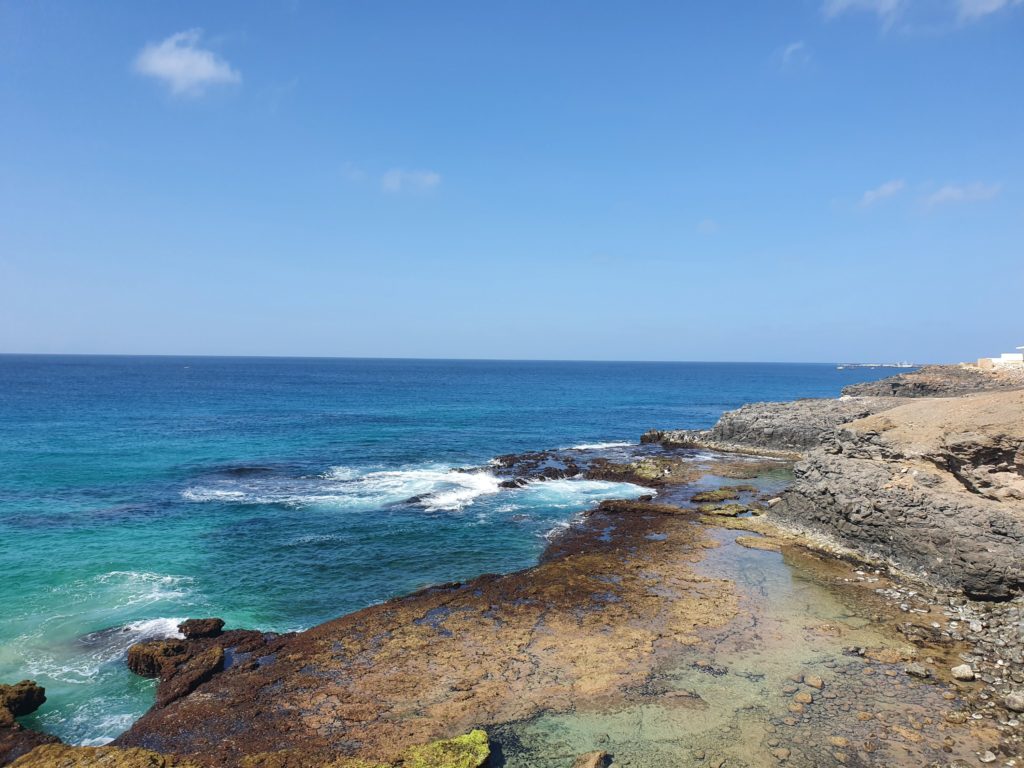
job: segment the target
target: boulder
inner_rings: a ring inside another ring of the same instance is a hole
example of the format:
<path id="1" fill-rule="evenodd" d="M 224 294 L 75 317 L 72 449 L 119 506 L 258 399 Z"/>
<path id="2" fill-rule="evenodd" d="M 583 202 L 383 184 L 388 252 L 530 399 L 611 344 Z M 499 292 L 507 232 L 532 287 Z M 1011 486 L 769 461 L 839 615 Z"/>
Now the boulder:
<path id="1" fill-rule="evenodd" d="M 1009 710 L 1015 712 L 1024 712 L 1024 690 L 1010 692 L 1004 699 L 1004 706 Z"/>
<path id="2" fill-rule="evenodd" d="M 10 684 L 0 685 L 0 709 L 9 713 L 12 718 L 20 717 L 32 713 L 46 701 L 45 689 L 31 680 L 24 680 L 16 684 Z"/>
<path id="3" fill-rule="evenodd" d="M 178 640 L 159 640 L 137 643 L 131 646 L 128 651 L 127 666 L 133 673 L 146 677 L 164 677 L 164 669 L 167 664 L 179 659 L 187 652 L 187 646 L 185 642 Z"/>
<path id="4" fill-rule="evenodd" d="M 178 625 L 178 629 L 187 639 L 210 638 L 217 637 L 222 633 L 225 622 L 219 618 L 205 618 L 201 619 L 189 619 Z"/>

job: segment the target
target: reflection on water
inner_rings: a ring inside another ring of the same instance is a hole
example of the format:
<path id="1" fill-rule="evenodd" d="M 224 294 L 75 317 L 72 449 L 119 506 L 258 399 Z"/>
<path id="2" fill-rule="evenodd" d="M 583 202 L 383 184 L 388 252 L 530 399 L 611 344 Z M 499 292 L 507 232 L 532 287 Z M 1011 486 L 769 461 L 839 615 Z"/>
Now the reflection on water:
<path id="1" fill-rule="evenodd" d="M 880 663 L 860 656 L 853 648 L 905 649 L 871 612 L 885 607 L 836 585 L 836 572 L 849 566 L 793 555 L 746 548 L 735 543 L 737 532 L 714 528 L 710 533 L 722 545 L 711 551 L 697 569 L 709 577 L 733 579 L 742 597 L 743 610 L 737 619 L 694 646 L 685 647 L 659 669 L 639 692 L 625 692 L 628 703 L 612 710 L 555 713 L 498 728 L 494 734 L 502 749 L 499 763 L 509 768 L 568 768 L 579 754 L 601 749 L 613 755 L 615 767 L 660 768 L 667 766 L 900 766 L 947 765 L 957 758 L 975 762 L 978 744 L 967 742 L 959 731 L 951 738 L 942 715 L 952 707 L 946 688 L 905 676 L 901 665 Z"/>

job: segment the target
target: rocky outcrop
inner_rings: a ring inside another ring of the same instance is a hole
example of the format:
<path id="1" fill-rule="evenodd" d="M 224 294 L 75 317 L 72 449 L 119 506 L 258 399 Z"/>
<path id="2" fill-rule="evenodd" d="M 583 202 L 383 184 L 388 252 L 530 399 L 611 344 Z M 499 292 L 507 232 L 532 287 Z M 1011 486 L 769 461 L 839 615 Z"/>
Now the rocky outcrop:
<path id="1" fill-rule="evenodd" d="M 618 506 L 609 503 L 551 541 L 538 566 L 502 576 L 484 575 L 465 583 L 437 586 L 356 612 L 268 645 L 272 660 L 229 665 L 184 696 L 152 709 L 114 744 L 185 756 L 207 766 L 282 766 L 287 768 L 390 764 L 402 759 L 403 768 L 471 767 L 482 753 L 485 737 L 477 735 L 467 761 L 455 762 L 449 746 L 408 754 L 409 747 L 495 724 L 524 722 L 546 712 L 568 712 L 578 708 L 619 705 L 633 697 L 647 696 L 647 683 L 675 649 L 701 641 L 705 630 L 721 627 L 738 613 L 738 599 L 730 582 L 697 573 L 693 566 L 711 544 L 705 528 L 694 524 L 696 512 L 657 504 L 628 503 Z M 162 647 L 146 665 L 174 678 L 185 673 L 186 663 L 173 656 L 166 662 Z M 230 631 L 218 638 L 181 641 L 187 644 L 226 644 Z M 672 541 L 673 556 L 663 557 L 667 541 Z"/>
<path id="2" fill-rule="evenodd" d="M 56 743 L 60 741 L 55 737 L 25 728 L 14 719 L 30 714 L 45 702 L 45 689 L 30 680 L 24 680 L 14 685 L 0 685 L 0 766 L 6 765 L 40 745 Z"/>
<path id="3" fill-rule="evenodd" d="M 849 385 L 842 390 L 843 396 L 862 397 L 949 397 L 986 391 L 1012 389 L 1024 386 L 1024 381 L 1003 372 L 962 365 L 935 365 L 923 367 L 917 370 L 876 381 Z"/>
<path id="4" fill-rule="evenodd" d="M 32 713 L 46 701 L 45 689 L 31 680 L 24 680 L 14 685 L 0 685 L 0 723 Z"/>
<path id="5" fill-rule="evenodd" d="M 178 625 L 178 630 L 183 634 L 186 639 L 213 638 L 218 636 L 222 633 L 225 622 L 219 618 L 206 618 L 204 619 L 190 619 Z"/>
<path id="6" fill-rule="evenodd" d="M 193 619 L 179 625 L 179 630 L 186 635 L 185 639 L 164 639 L 137 643 L 128 650 L 127 666 L 135 673 L 147 677 L 156 677 L 160 680 L 156 695 L 156 707 L 164 707 L 192 692 L 229 666 L 237 666 L 255 668 L 272 662 L 276 651 L 286 636 L 249 630 L 222 631 L 224 623 L 221 619 Z"/>
<path id="7" fill-rule="evenodd" d="M 899 405 L 901 401 L 890 398 L 831 399 L 808 399 L 778 403 L 752 403 L 724 414 L 711 430 L 652 430 L 642 436 L 640 442 L 732 452 L 750 452 L 794 458 L 804 451 L 821 445 L 838 426 Z"/>
<path id="8" fill-rule="evenodd" d="M 936 583 L 964 590 L 971 597 L 1002 600 L 1024 587 L 1024 452 L 1024 390 L 972 395 L 954 399 L 920 399 L 851 423 L 839 429 L 794 467 L 795 481 L 770 514 L 791 525 L 831 535 L 844 544 Z"/>
<path id="9" fill-rule="evenodd" d="M 702 474 L 701 470 L 692 462 L 687 461 L 680 457 L 645 457 L 626 463 L 612 462 L 605 459 L 595 459 L 585 473 L 586 479 L 619 482 L 627 482 L 654 488 L 692 482 Z"/>

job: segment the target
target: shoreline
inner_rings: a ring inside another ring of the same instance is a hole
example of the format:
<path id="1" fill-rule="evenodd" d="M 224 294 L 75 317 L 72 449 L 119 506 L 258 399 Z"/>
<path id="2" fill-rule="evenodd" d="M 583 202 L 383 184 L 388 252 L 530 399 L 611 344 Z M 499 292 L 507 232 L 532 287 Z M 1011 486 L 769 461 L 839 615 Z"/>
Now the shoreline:
<path id="1" fill-rule="evenodd" d="M 588 700 L 605 707 L 623 704 L 665 659 L 735 620 L 740 613 L 736 590 L 698 576 L 694 569 L 712 548 L 700 529 L 744 528 L 764 538 L 744 544 L 773 553 L 795 548 L 811 551 L 825 541 L 812 526 L 799 534 L 788 499 L 800 477 L 776 501 L 742 496 L 746 508 L 768 513 L 753 518 L 702 515 L 684 498 L 713 472 L 654 455 L 624 465 L 606 462 L 569 475 L 564 466 L 551 472 L 550 451 L 503 458 L 512 481 L 577 476 L 623 480 L 629 475 L 665 492 L 653 502 L 604 503 L 550 543 L 536 566 L 502 576 L 481 576 L 465 584 L 432 587 L 325 623 L 291 636 L 230 635 L 223 641 L 257 658 L 227 665 L 217 642 L 203 642 L 169 675 L 180 695 L 165 698 L 110 747 L 143 747 L 209 764 L 240 764 L 257 754 L 268 765 L 311 765 L 339 759 L 396 760 L 412 746 L 458 735 L 483 725 L 500 730 L 545 711 L 575 709 Z M 906 399 L 872 397 L 864 401 L 847 399 L 752 405 L 724 415 L 717 428 L 698 433 L 646 433 L 644 442 L 717 450 L 726 444 L 746 448 L 746 456 L 730 461 L 757 467 L 757 457 L 800 456 L 804 465 L 851 423 L 899 408 Z M 560 618 L 564 639 L 588 648 L 587 667 L 552 638 L 537 659 L 517 660 L 510 650 L 537 643 L 537 623 L 551 612 Z M 421 691 L 431 675 L 464 673 L 480 655 L 506 671 L 496 684 L 484 669 L 426 697 Z M 900 633 L 939 655 L 968 640 L 919 630 Z M 637 611 L 600 625 L 612 637 L 588 646 L 585 629 L 594 616 L 613 616 L 623 602 Z M 651 601 L 649 586 L 632 574 L 644 568 L 659 569 L 657 584 L 676 584 L 674 594 Z M 293 682 L 300 676 L 348 681 L 348 686 L 330 688 L 336 701 L 313 702 L 323 684 Z M 893 594 L 919 596 L 923 583 L 893 572 Z M 668 642 L 654 606 L 669 604 L 680 611 Z M 260 737 L 229 748 L 239 724 L 260 723 Z M 269 717 L 267 704 L 301 714 L 302 728 Z M 673 538 L 685 562 L 663 563 L 660 551 L 665 540 Z M 962 711 L 991 711 L 996 703 L 966 696 Z M 271 700 L 246 697 L 271 685 L 293 689 Z M 716 457 L 719 486 L 729 484 L 730 457 Z M 736 443 L 743 424 L 757 424 L 758 438 Z M 475 653 L 456 645 L 444 655 L 452 637 L 474 639 Z M 951 609 L 960 598 L 934 591 L 929 613 L 943 599 Z M 863 568 L 873 553 L 852 548 L 846 554 Z M 408 658 L 425 653 L 433 666 L 414 671 Z M 1011 731 L 1008 749 L 1019 748 L 1020 728 L 1003 725 Z M 764 427 L 764 419 L 790 421 L 791 430 Z M 600 683 L 592 681 L 590 656 L 599 659 Z M 423 701 L 421 710 L 400 711 L 410 701 Z M 528 605 L 544 599 L 544 612 L 532 613 Z M 365 688 L 365 698 L 353 697 L 352 686 Z M 307 668 L 314 663 L 324 666 L 319 677 Z M 727 433 L 732 442 L 718 441 L 715 432 Z M 401 694 L 404 704 L 382 705 Z M 936 680 L 949 677 L 932 664 Z M 228 717 L 216 713 L 223 705 L 232 708 Z M 702 592 L 695 602 L 686 590 Z M 896 609 L 914 619 L 913 609 Z M 290 672 L 281 663 L 294 658 Z"/>

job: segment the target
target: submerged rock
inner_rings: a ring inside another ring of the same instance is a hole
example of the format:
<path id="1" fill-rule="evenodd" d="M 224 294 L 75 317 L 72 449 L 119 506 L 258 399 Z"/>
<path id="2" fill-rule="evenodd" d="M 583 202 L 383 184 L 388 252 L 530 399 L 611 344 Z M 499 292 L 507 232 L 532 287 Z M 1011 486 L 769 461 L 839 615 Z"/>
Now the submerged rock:
<path id="1" fill-rule="evenodd" d="M 917 662 L 911 662 L 904 667 L 905 673 L 910 676 L 923 679 L 929 678 L 931 674 L 930 670 L 922 664 Z"/>
<path id="2" fill-rule="evenodd" d="M 973 681 L 975 678 L 975 672 L 969 664 L 963 664 L 953 667 L 951 670 L 951 674 L 954 679 L 962 681 Z"/>
<path id="3" fill-rule="evenodd" d="M 611 755 L 603 751 L 593 751 L 577 757 L 572 768 L 607 768 L 611 763 Z"/>

